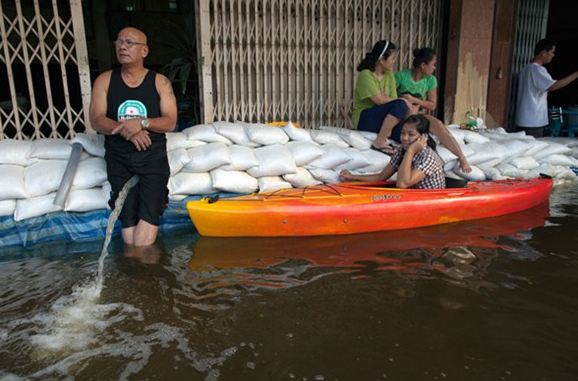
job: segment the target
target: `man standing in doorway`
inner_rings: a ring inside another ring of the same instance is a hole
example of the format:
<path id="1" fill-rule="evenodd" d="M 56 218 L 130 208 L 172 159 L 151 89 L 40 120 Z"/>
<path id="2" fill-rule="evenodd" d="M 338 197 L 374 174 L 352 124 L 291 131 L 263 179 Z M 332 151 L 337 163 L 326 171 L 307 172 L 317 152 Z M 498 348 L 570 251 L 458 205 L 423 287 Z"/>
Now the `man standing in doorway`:
<path id="1" fill-rule="evenodd" d="M 550 63 L 555 55 L 556 45 L 554 41 L 550 39 L 542 39 L 536 45 L 534 51 L 534 57 L 531 63 L 527 65 L 520 71 L 518 81 L 518 93 L 515 123 L 518 131 L 524 131 L 529 135 L 536 137 L 543 137 L 545 127 L 549 124 L 548 119 L 547 93 L 564 87 L 573 81 L 578 78 L 578 71 L 575 72 L 559 80 L 554 80 L 543 65 Z"/>
<path id="2" fill-rule="evenodd" d="M 122 224 L 122 236 L 126 244 L 137 246 L 151 246 L 156 240 L 160 218 L 168 200 L 168 192 L 167 185 L 170 172 L 167 158 L 165 133 L 174 130 L 177 117 L 176 99 L 170 82 L 167 78 L 144 67 L 144 60 L 149 51 L 146 34 L 135 28 L 129 27 L 121 30 L 114 44 L 117 58 L 122 67 L 101 73 L 94 82 L 90 111 L 90 121 L 93 128 L 105 136 L 106 161 L 108 177 L 112 190 L 110 203 L 112 208 L 124 184 L 134 175 L 139 175 L 139 182 L 132 188 L 127 197 L 120 216 Z"/>

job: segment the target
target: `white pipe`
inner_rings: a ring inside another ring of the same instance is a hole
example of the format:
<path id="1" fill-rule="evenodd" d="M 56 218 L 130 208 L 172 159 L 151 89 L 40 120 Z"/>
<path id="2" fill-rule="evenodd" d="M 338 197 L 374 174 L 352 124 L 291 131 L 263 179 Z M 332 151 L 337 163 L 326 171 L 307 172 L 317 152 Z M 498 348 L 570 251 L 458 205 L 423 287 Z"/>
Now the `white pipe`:
<path id="1" fill-rule="evenodd" d="M 53 204 L 57 206 L 64 208 L 64 205 L 70 191 L 77 169 L 82 151 L 82 145 L 79 143 L 72 143 L 72 151 L 58 190 L 55 197 Z"/>

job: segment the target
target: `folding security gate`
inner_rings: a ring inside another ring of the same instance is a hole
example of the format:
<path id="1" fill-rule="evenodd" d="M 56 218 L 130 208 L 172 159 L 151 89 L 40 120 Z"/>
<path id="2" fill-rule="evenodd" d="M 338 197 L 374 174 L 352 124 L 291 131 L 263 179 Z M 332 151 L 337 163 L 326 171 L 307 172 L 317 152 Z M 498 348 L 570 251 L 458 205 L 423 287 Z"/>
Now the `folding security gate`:
<path id="1" fill-rule="evenodd" d="M 442 24 L 442 0 L 384 0 L 378 1 L 356 0 L 200 0 L 197 6 L 197 40 L 200 51 L 201 114 L 204 121 L 227 120 L 257 121 L 292 120 L 313 128 L 323 125 L 340 125 L 339 110 L 343 105 L 350 106 L 357 72 L 355 68 L 377 40 L 386 39 L 393 41 L 401 50 L 397 67 L 406 68 L 411 65 L 413 48 L 428 46 L 439 50 Z"/>
<path id="2" fill-rule="evenodd" d="M 70 138 L 77 132 L 89 130 L 88 119 L 88 109 L 90 97 L 90 78 L 81 0 L 35 0 L 31 1 L 11 0 L 0 0 L 0 138 L 32 139 L 45 137 L 58 138 Z"/>

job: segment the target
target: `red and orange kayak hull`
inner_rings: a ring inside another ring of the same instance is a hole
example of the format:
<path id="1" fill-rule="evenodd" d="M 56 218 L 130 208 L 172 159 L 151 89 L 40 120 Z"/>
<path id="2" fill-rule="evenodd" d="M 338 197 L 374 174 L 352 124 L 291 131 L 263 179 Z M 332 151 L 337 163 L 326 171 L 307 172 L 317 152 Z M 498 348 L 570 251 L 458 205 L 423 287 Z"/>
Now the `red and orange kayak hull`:
<path id="1" fill-rule="evenodd" d="M 299 236 L 338 235 L 413 228 L 498 216 L 525 210 L 547 201 L 552 187 L 552 178 L 537 178 L 536 179 L 471 182 L 464 188 L 428 190 L 403 189 L 386 187 L 386 183 L 347 183 L 281 190 L 276 192 L 255 194 L 210 202 L 206 199 L 187 202 L 187 208 L 194 225 L 201 235 L 218 237 Z"/>

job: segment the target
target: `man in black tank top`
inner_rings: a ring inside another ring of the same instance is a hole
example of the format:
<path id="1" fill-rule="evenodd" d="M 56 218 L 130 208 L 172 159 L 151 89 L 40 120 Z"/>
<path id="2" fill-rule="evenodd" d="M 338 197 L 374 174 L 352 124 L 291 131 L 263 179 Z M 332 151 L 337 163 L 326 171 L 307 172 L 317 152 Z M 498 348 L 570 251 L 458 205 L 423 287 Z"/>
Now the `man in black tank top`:
<path id="1" fill-rule="evenodd" d="M 167 185 L 170 172 L 167 158 L 165 133 L 174 130 L 177 117 L 176 101 L 170 81 L 164 76 L 144 68 L 144 59 L 148 54 L 147 37 L 142 31 L 129 27 L 121 30 L 115 42 L 116 56 L 122 67 L 104 72 L 95 80 L 90 107 L 90 121 L 93 128 L 105 136 L 105 144 L 108 179 L 113 189 L 109 203 L 113 208 L 118 194 L 126 182 L 134 175 L 139 175 L 139 181 L 128 194 L 120 216 L 123 238 L 126 244 L 137 246 L 147 246 L 155 243 L 160 218 L 168 200 L 168 192 Z"/>

